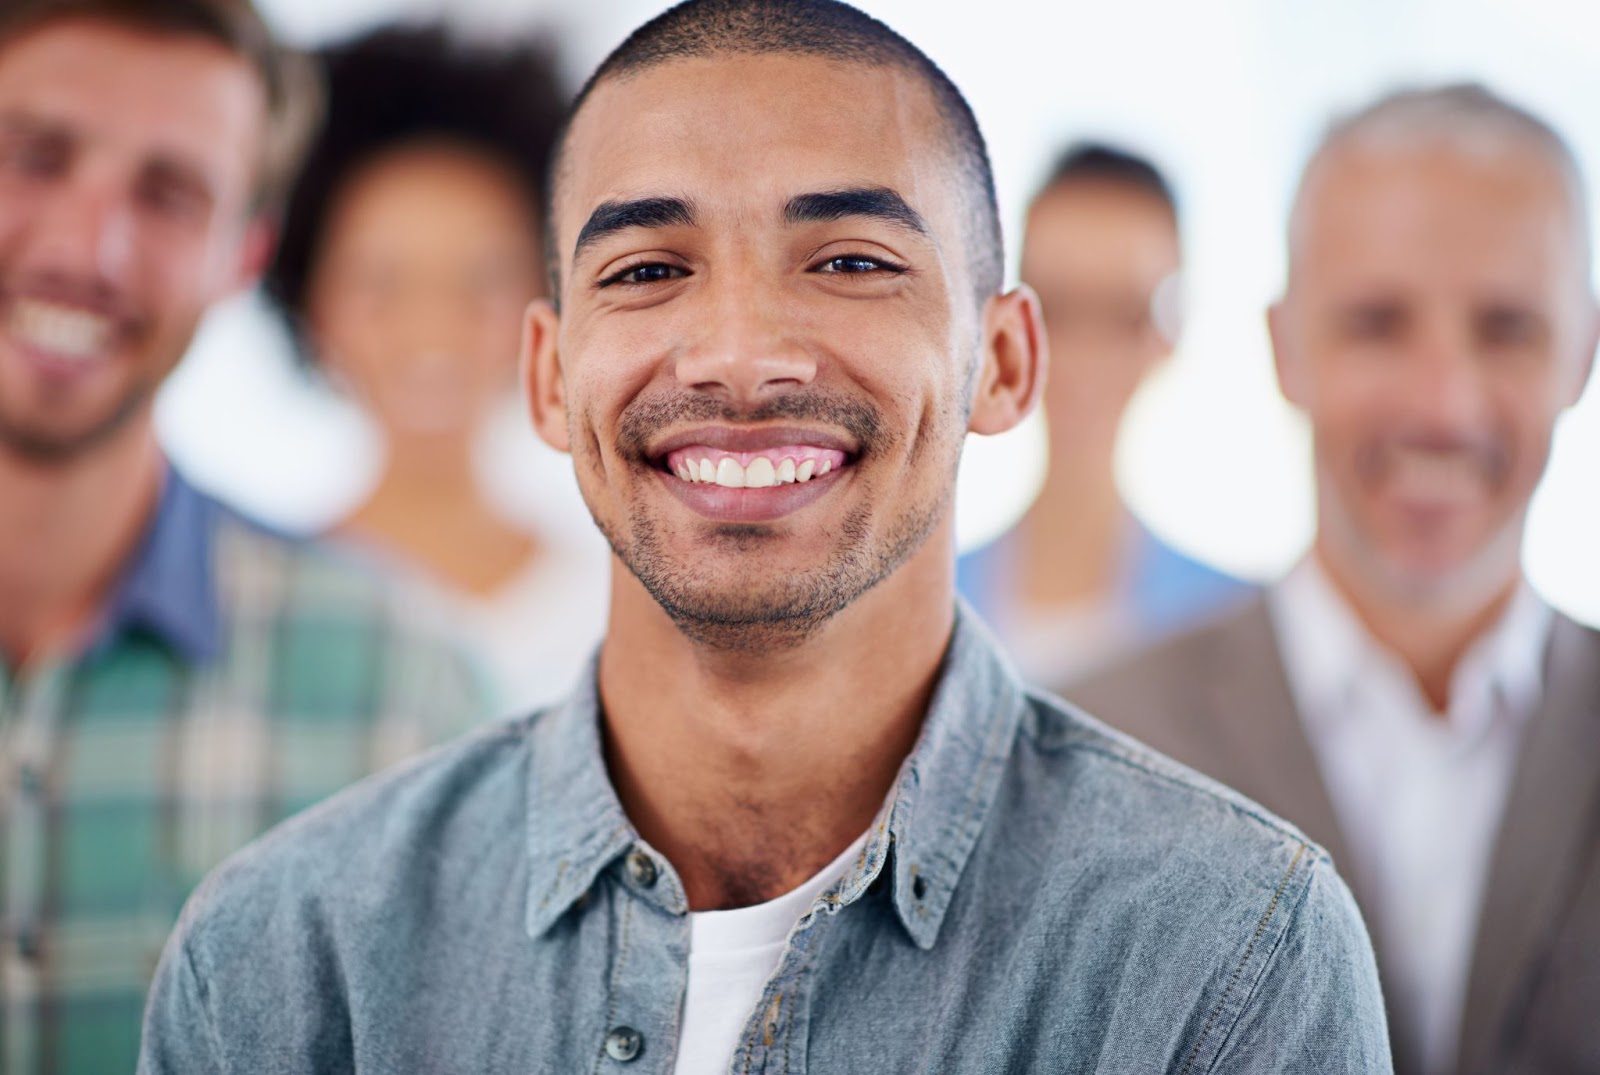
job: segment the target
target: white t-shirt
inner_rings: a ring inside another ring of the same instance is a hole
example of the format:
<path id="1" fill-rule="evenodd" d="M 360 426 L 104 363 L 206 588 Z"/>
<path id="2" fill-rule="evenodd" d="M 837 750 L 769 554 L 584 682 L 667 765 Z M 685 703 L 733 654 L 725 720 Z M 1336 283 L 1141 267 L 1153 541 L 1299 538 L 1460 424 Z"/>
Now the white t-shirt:
<path id="1" fill-rule="evenodd" d="M 500 715 L 521 716 L 567 697 L 583 672 L 605 631 L 610 583 L 610 555 L 603 542 L 554 542 L 544 537 L 541 553 L 491 596 L 479 597 L 444 589 L 441 596 L 456 617 L 456 625 L 493 679 Z"/>
<path id="2" fill-rule="evenodd" d="M 868 834 L 864 833 L 849 848 L 810 879 L 793 890 L 770 901 L 746 908 L 692 913 L 688 980 L 674 1075 L 704 1075 L 728 1070 L 742 1033 L 759 1002 L 767 980 L 777 968 L 791 930 L 822 893 L 839 880 L 862 851 Z"/>

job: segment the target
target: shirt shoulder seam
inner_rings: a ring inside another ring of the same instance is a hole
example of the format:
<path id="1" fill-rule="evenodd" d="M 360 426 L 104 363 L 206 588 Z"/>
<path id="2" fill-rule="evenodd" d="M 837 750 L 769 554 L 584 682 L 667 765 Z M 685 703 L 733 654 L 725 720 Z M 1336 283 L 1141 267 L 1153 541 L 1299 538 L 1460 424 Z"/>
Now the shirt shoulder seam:
<path id="1" fill-rule="evenodd" d="M 1226 790 L 1223 785 L 1207 786 L 1209 779 L 1132 740 L 1125 744 L 1120 741 L 1120 733 L 1099 726 L 1097 722 L 1036 696 L 1030 696 L 1030 701 L 1043 701 L 1073 727 L 1070 737 L 1064 737 L 1063 748 L 1073 751 L 1098 755 L 1145 775 L 1227 807 L 1280 836 L 1310 849 L 1318 859 L 1328 859 L 1326 851 L 1289 823 L 1250 800 Z"/>

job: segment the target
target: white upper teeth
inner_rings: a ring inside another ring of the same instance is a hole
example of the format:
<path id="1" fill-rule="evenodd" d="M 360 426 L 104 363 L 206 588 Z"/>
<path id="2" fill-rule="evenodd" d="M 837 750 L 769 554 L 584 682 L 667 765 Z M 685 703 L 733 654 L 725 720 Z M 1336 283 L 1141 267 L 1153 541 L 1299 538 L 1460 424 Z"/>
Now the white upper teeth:
<path id="1" fill-rule="evenodd" d="M 1444 452 L 1403 451 L 1396 453 L 1390 477 L 1402 495 L 1430 498 L 1471 496 L 1479 489 L 1484 479 L 1482 467 L 1466 452 Z"/>
<path id="2" fill-rule="evenodd" d="M 108 318 L 90 312 L 36 300 L 18 300 L 12 306 L 7 326 L 9 333 L 25 345 L 63 357 L 87 359 L 102 355 L 112 335 L 112 323 Z"/>
<path id="3" fill-rule="evenodd" d="M 832 468 L 831 460 L 824 460 L 819 464 L 815 459 L 807 459 L 797 464 L 793 458 L 784 458 L 775 464 L 769 457 L 757 456 L 745 467 L 732 457 L 725 456 L 714 463 L 710 458 L 680 461 L 673 471 L 679 479 L 688 482 L 714 484 L 729 488 L 765 488 L 798 482 L 802 483 L 829 473 Z"/>
<path id="4" fill-rule="evenodd" d="M 771 461 L 764 457 L 756 457 L 745 469 L 745 484 L 751 488 L 765 488 L 777 484 L 776 470 Z"/>
<path id="5" fill-rule="evenodd" d="M 729 457 L 724 457 L 717 465 L 715 475 L 715 483 L 721 486 L 733 488 L 746 487 L 747 483 L 745 469 L 735 460 Z"/>

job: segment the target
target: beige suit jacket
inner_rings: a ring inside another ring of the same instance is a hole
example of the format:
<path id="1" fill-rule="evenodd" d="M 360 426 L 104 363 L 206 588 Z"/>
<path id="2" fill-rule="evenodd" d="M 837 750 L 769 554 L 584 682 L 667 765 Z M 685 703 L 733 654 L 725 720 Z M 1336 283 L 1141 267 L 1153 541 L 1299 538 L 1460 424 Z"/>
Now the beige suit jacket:
<path id="1" fill-rule="evenodd" d="M 1460 1075 L 1600 1072 L 1600 633 L 1556 615 L 1547 650 L 1543 702 L 1528 726 L 1496 844 L 1472 961 L 1459 1052 Z M 1066 689 L 1066 697 L 1115 726 L 1241 792 L 1298 826 L 1327 849 L 1361 902 L 1365 880 L 1355 873 L 1310 744 L 1294 705 L 1265 600 L 1259 597 L 1228 616 L 1176 638 Z M 1395 1035 L 1397 1075 L 1416 1075 L 1416 1063 Z"/>

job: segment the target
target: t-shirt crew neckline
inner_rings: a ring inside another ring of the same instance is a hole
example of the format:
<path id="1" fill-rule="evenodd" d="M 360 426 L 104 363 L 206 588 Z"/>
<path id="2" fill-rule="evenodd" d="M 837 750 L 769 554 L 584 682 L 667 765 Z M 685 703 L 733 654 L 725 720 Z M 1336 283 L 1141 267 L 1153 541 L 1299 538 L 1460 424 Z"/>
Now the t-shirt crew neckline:
<path id="1" fill-rule="evenodd" d="M 817 899 L 843 876 L 865 846 L 870 830 L 859 837 L 836 858 L 796 888 L 769 901 L 749 907 L 690 913 L 691 935 L 687 983 L 675 1070 L 680 1075 L 727 1069 L 738 1046 L 740 1034 L 759 1001 L 766 982 L 777 968 L 790 932 Z"/>

